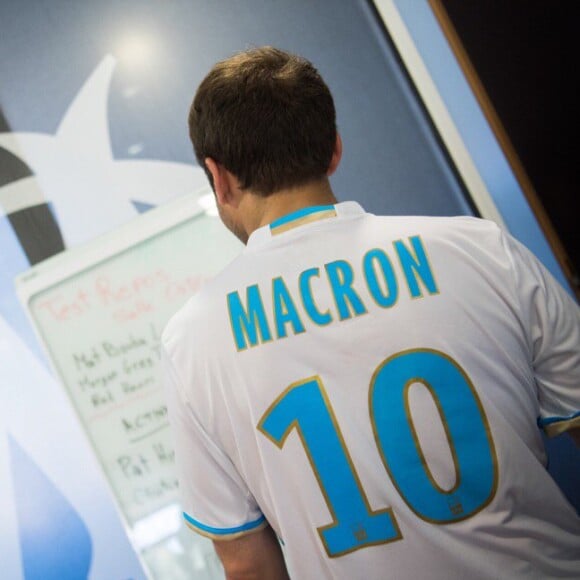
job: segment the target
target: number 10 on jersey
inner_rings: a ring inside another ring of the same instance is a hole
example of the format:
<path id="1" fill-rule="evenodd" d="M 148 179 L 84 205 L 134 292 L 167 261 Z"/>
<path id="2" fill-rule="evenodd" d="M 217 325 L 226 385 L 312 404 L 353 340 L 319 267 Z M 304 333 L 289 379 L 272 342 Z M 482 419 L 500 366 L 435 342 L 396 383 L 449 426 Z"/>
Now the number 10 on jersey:
<path id="1" fill-rule="evenodd" d="M 421 349 L 397 353 L 379 364 L 371 380 L 369 391 L 369 412 L 377 446 L 385 468 L 393 483 L 408 507 L 420 518 L 434 524 L 447 524 L 472 517 L 493 499 L 497 483 L 497 463 L 493 441 L 485 413 L 471 382 L 459 365 L 445 354 L 435 350 Z M 369 504 L 322 383 L 318 377 L 312 377 L 289 386 L 267 410 L 257 428 L 281 449 L 293 428 L 297 431 L 332 517 L 332 522 L 317 529 L 329 556 L 335 557 L 366 547 L 402 539 L 394 511 L 390 508 L 373 511 Z M 433 478 L 420 445 L 410 412 L 409 389 L 413 383 L 421 383 L 430 391 L 441 418 L 455 466 L 455 485 L 444 491 Z"/>

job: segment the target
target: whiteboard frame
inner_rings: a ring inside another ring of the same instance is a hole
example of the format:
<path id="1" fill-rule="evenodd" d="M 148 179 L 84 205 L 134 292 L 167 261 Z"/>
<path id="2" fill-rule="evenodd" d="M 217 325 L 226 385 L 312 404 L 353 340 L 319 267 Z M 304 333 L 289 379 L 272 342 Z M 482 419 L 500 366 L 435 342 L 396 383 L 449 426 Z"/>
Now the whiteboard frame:
<path id="1" fill-rule="evenodd" d="M 83 245 L 69 249 L 38 264 L 15 277 L 16 292 L 53 375 L 62 381 L 60 372 L 53 359 L 48 345 L 39 329 L 30 309 L 30 302 L 38 293 L 48 290 L 61 282 L 96 266 L 152 238 L 199 216 L 205 213 L 213 217 L 213 194 L 209 186 L 181 196 L 137 217 L 116 229 L 94 239 Z M 145 576 L 152 578 L 142 552 L 150 546 L 140 540 L 139 528 L 142 521 L 150 518 L 151 514 L 131 524 L 124 511 L 99 456 L 95 444 L 89 435 L 68 389 L 64 388 L 64 392 L 71 405 L 72 414 L 93 453 L 101 471 L 113 505 L 130 539 Z M 172 503 L 158 510 L 164 513 L 172 509 Z M 157 541 L 163 541 L 164 537 L 160 537 Z"/>

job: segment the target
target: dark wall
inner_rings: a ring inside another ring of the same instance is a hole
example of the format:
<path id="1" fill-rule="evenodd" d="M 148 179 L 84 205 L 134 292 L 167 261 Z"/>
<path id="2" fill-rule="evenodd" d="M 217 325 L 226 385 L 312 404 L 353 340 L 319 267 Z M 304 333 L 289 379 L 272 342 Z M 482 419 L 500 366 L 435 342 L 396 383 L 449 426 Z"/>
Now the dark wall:
<path id="1" fill-rule="evenodd" d="M 571 84 L 577 75 L 576 20 L 572 14 L 576 0 L 511 0 L 507 2 L 466 2 L 462 0 L 440 0 L 448 15 L 548 215 L 568 254 L 576 273 L 580 272 L 580 235 L 577 223 L 578 212 L 574 210 L 580 184 L 580 164 L 574 151 L 576 116 L 572 108 L 576 93 Z"/>

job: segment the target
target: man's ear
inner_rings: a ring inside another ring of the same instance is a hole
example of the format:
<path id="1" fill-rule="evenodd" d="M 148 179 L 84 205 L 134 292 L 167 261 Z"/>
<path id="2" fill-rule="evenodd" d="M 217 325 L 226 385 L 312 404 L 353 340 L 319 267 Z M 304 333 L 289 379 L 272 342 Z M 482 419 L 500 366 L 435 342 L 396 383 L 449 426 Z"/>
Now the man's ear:
<path id="1" fill-rule="evenodd" d="M 227 198 L 227 182 L 224 175 L 224 167 L 208 156 L 204 161 L 208 171 L 211 175 L 213 187 L 218 205 L 225 205 Z"/>
<path id="2" fill-rule="evenodd" d="M 339 133 L 337 131 L 336 135 L 336 139 L 332 156 L 326 174 L 327 176 L 331 176 L 336 170 L 341 160 L 342 154 L 342 141 Z"/>
<path id="3" fill-rule="evenodd" d="M 205 161 L 206 166 L 212 177 L 213 183 L 213 187 L 218 205 L 232 205 L 237 206 L 238 202 L 239 185 L 237 180 L 233 174 L 226 169 L 223 165 L 208 156 Z"/>
<path id="4" fill-rule="evenodd" d="M 204 160 L 207 168 L 212 177 L 213 187 L 216 197 L 218 205 L 223 205 L 227 204 L 229 194 L 228 187 L 228 181 L 225 174 L 225 168 L 213 159 L 208 157 Z"/>

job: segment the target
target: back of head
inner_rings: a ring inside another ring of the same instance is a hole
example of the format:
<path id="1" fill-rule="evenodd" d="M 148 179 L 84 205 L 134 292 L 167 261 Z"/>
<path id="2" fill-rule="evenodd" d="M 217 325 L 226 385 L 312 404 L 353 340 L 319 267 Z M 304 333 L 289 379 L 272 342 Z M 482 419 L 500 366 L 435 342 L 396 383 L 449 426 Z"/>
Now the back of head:
<path id="1" fill-rule="evenodd" d="M 242 188 L 261 195 L 299 186 L 325 176 L 331 160 L 336 138 L 336 118 L 333 100 L 328 88 L 314 66 L 305 59 L 272 47 L 262 47 L 239 53 L 215 65 L 199 86 L 190 110 L 189 119 L 190 135 L 198 161 L 205 169 L 205 159 L 209 157 L 221 164 L 239 179 Z"/>

